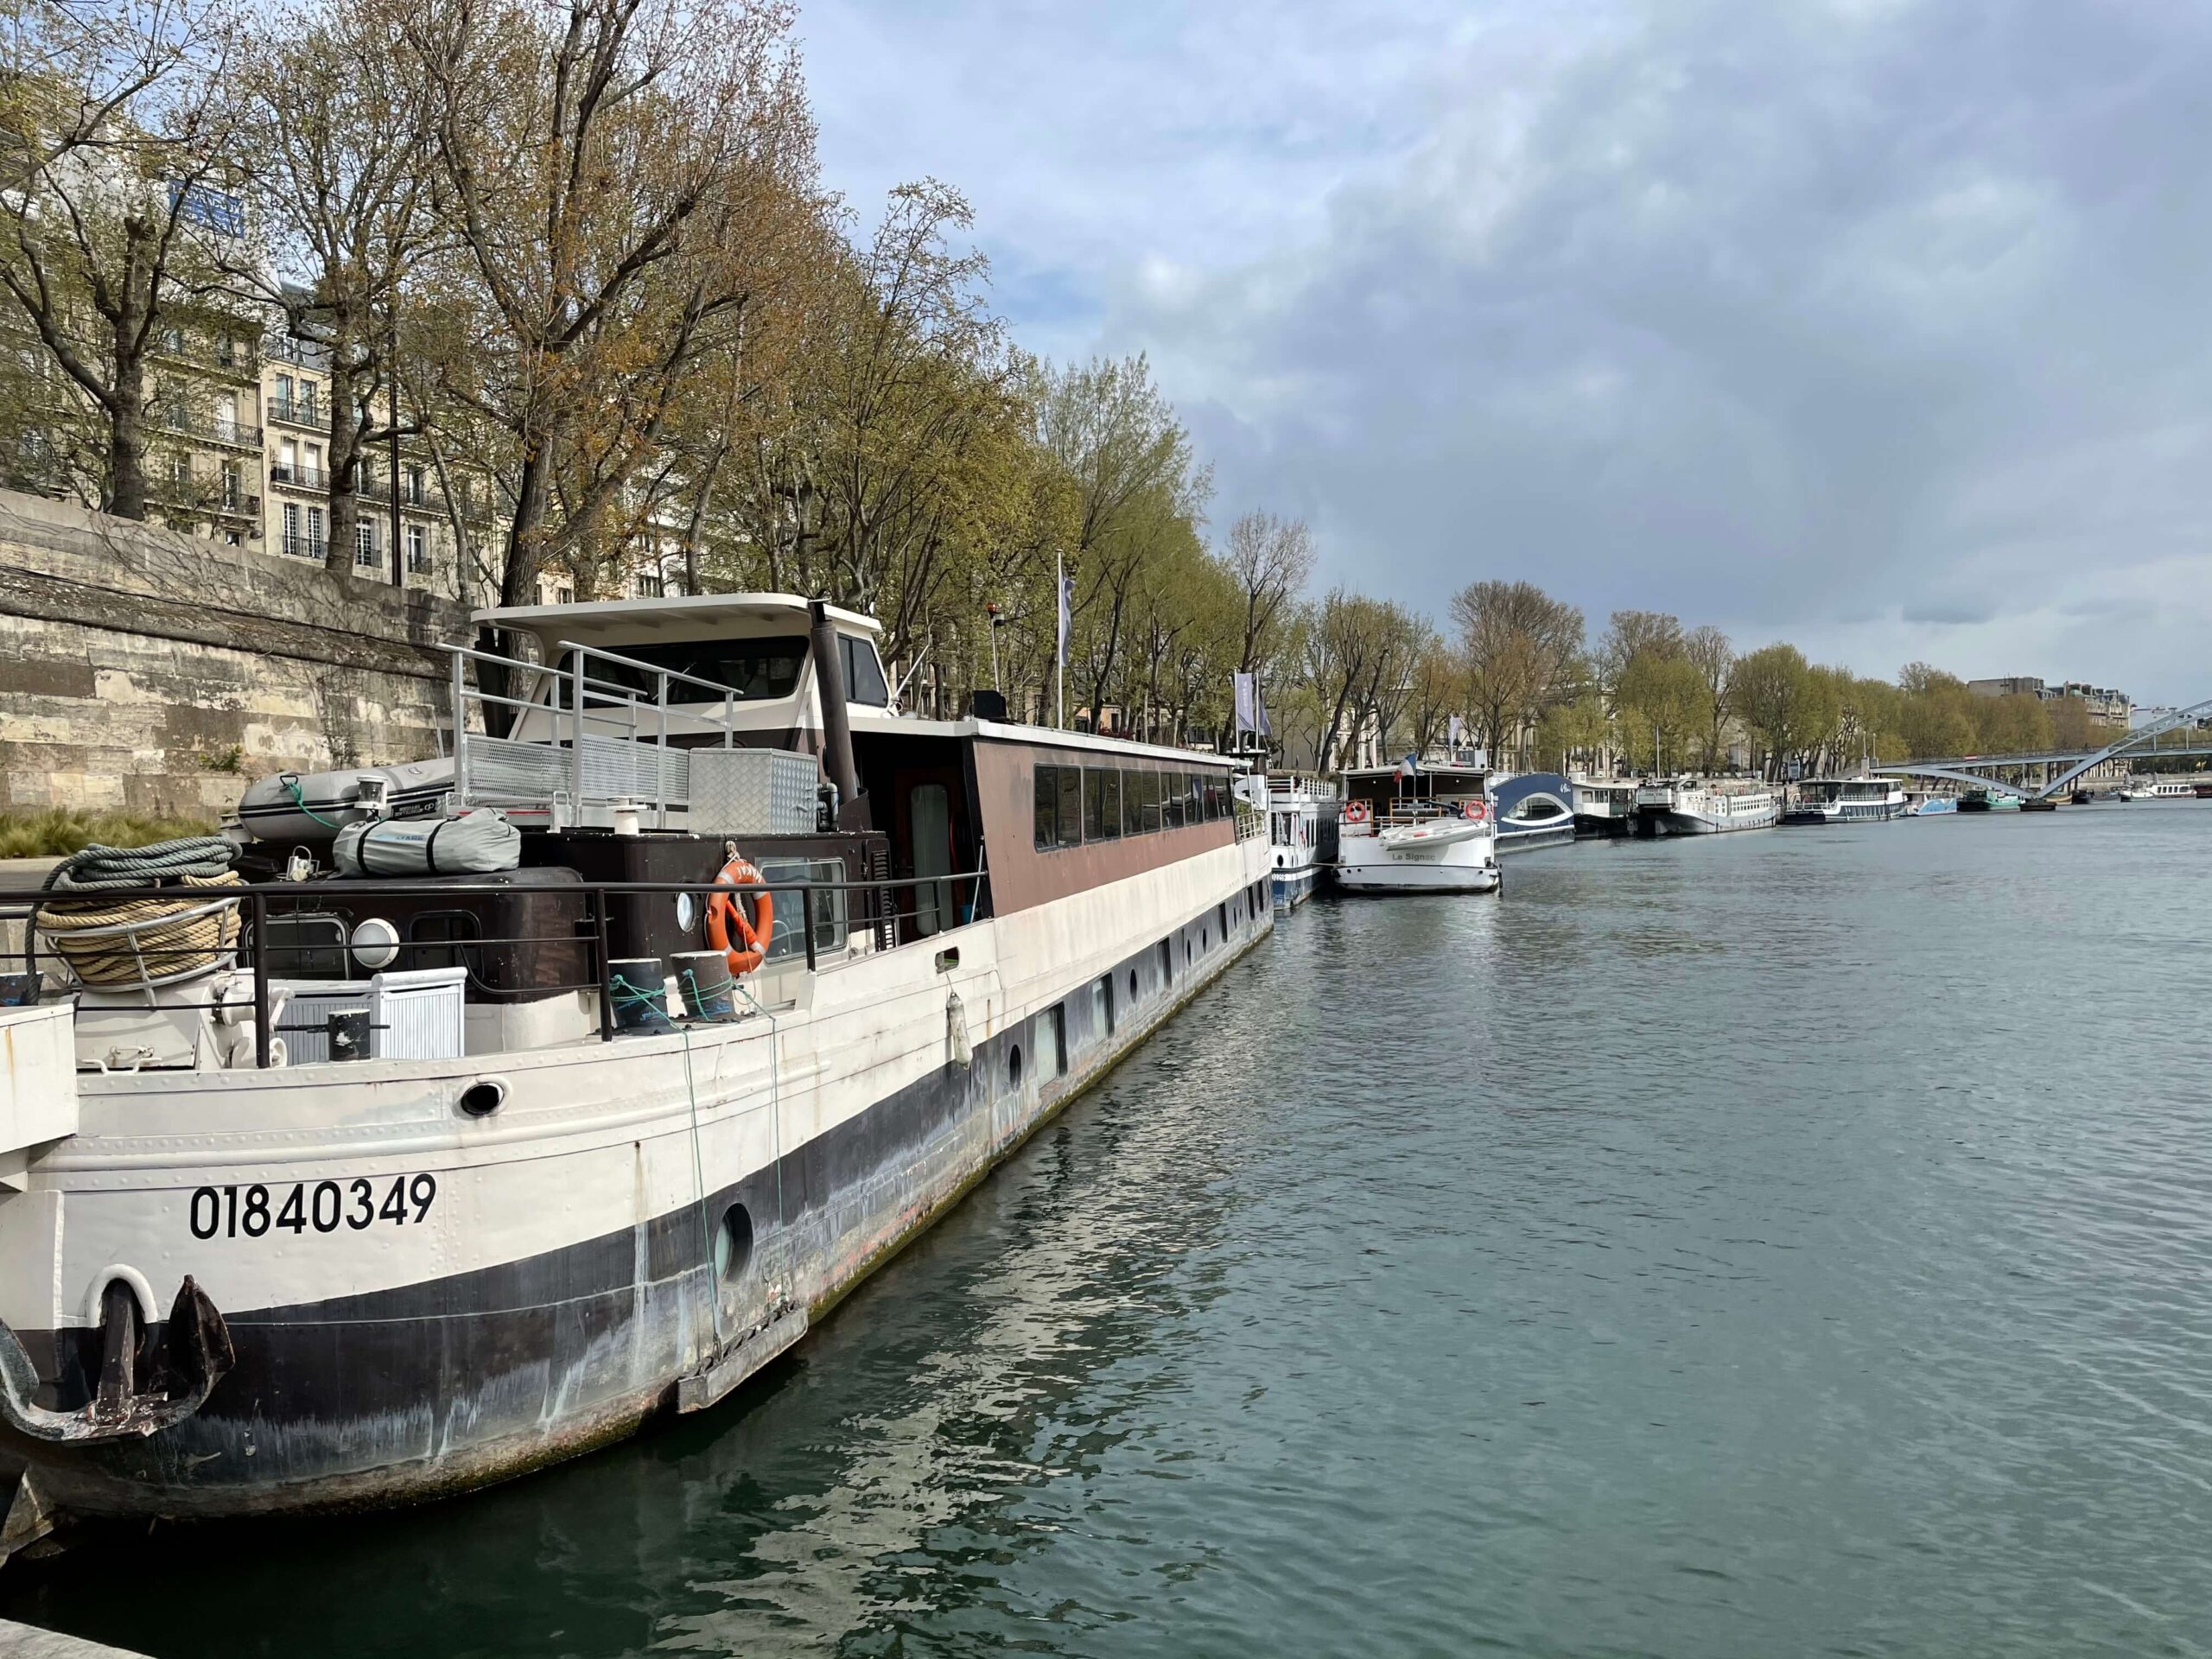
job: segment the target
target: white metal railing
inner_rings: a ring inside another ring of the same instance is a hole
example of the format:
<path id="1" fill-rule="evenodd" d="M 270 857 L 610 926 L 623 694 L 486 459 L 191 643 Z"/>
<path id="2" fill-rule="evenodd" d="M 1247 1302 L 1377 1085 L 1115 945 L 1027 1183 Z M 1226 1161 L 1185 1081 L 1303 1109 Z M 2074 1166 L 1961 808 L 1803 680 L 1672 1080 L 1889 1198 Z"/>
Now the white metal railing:
<path id="1" fill-rule="evenodd" d="M 723 749 L 736 747 L 735 709 L 742 695 L 729 686 L 597 649 L 561 641 L 566 662 L 548 666 L 458 645 L 445 645 L 451 662 L 451 695 L 455 729 L 454 797 L 457 806 L 489 805 L 545 810 L 559 828 L 564 811 L 576 823 L 594 807 L 611 814 L 617 803 L 652 807 L 656 828 L 668 828 L 668 812 L 689 807 L 690 766 L 687 751 L 671 747 L 670 691 L 675 684 L 703 689 L 721 699 L 720 713 L 703 712 L 696 698 L 677 712 L 679 731 L 719 731 Z M 480 715 L 495 706 L 512 710 L 511 731 L 534 715 L 545 725 L 543 737 L 497 737 L 469 728 L 472 705 Z M 467 664 L 507 670 L 510 685 L 528 688 L 521 696 L 488 691 L 469 682 Z M 590 671 L 591 663 L 610 664 L 653 677 L 652 695 Z"/>

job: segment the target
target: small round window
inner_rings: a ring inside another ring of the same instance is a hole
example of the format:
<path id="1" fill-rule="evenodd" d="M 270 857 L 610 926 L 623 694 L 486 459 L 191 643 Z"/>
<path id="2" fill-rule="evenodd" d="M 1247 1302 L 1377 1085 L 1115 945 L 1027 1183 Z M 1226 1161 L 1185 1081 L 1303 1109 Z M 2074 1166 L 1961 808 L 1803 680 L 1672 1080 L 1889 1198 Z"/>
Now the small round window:
<path id="1" fill-rule="evenodd" d="M 678 930 L 689 934 L 697 922 L 698 910 L 696 897 L 692 893 L 685 892 L 677 895 L 675 902 Z"/>

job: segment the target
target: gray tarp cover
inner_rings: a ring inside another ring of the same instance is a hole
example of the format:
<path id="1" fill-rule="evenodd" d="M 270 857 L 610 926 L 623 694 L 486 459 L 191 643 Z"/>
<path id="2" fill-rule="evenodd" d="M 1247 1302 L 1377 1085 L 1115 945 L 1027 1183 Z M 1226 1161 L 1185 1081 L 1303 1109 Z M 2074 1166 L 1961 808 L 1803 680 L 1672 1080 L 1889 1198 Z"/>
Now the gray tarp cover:
<path id="1" fill-rule="evenodd" d="M 519 862 L 520 833 L 499 811 L 480 808 L 456 817 L 409 820 L 373 820 L 347 825 L 338 833 L 332 849 L 336 864 L 344 874 L 369 876 L 489 873 L 515 869 Z"/>

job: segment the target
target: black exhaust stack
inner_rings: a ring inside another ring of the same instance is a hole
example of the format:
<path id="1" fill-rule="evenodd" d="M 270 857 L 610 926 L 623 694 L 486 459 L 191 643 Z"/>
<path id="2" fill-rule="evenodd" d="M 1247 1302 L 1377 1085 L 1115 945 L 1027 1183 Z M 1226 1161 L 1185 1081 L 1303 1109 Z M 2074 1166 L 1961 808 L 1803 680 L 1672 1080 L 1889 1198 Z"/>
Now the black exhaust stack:
<path id="1" fill-rule="evenodd" d="M 845 688 L 836 632 L 828 616 L 825 601 L 810 601 L 810 651 L 813 659 L 823 724 L 824 770 L 839 793 L 838 830 L 866 830 L 873 828 L 871 810 L 859 786 L 853 752 Z"/>

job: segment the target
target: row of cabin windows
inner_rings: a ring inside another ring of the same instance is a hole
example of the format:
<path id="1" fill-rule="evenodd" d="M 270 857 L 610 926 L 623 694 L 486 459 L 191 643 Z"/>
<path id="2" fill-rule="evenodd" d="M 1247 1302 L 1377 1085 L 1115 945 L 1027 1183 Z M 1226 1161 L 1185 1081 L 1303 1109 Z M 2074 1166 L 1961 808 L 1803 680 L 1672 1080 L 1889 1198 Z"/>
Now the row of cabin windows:
<path id="1" fill-rule="evenodd" d="M 1039 765 L 1034 769 L 1034 846 L 1040 850 L 1070 847 L 1202 823 L 1230 817 L 1234 809 L 1228 779 L 1220 774 L 1060 765 Z"/>

